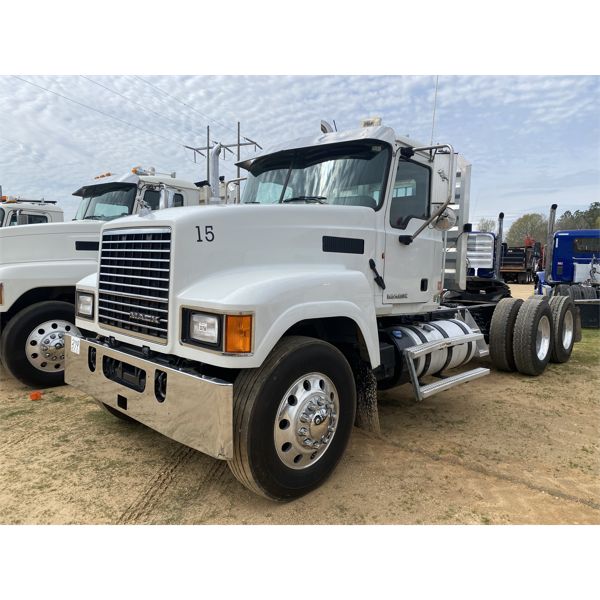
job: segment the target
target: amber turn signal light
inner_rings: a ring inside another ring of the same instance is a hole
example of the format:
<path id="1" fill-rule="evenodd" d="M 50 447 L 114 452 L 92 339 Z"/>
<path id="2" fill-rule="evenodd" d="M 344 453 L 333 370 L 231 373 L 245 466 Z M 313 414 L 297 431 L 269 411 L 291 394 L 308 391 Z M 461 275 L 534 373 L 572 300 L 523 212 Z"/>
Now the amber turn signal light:
<path id="1" fill-rule="evenodd" d="M 225 352 L 230 353 L 247 353 L 251 352 L 252 334 L 252 315 L 226 315 L 225 340 Z"/>

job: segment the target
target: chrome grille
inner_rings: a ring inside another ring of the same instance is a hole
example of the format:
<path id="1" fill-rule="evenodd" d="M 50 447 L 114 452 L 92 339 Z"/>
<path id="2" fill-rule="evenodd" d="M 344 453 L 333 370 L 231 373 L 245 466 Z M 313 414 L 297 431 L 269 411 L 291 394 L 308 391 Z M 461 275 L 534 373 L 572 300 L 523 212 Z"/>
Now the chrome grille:
<path id="1" fill-rule="evenodd" d="M 169 228 L 148 228 L 144 229 L 114 229 L 103 232 L 100 259 L 98 309 L 98 322 L 112 328 L 128 331 L 138 337 L 149 338 L 166 343 L 168 332 L 168 310 L 171 234 Z"/>

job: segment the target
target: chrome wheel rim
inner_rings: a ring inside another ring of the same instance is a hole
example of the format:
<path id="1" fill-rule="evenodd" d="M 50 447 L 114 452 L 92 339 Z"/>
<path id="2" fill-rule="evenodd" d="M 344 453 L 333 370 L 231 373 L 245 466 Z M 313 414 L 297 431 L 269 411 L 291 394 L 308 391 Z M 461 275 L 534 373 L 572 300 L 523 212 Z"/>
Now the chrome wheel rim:
<path id="1" fill-rule="evenodd" d="M 306 469 L 314 464 L 325 455 L 337 430 L 339 410 L 339 401 L 337 389 L 330 378 L 321 373 L 314 372 L 301 376 L 288 388 L 279 405 L 274 425 L 274 443 L 278 457 L 286 467 L 296 470 Z"/>
<path id="2" fill-rule="evenodd" d="M 571 310 L 567 310 L 564 316 L 563 322 L 562 339 L 562 344 L 564 349 L 567 350 L 570 348 L 572 342 L 574 331 L 574 325 L 573 314 Z"/>
<path id="3" fill-rule="evenodd" d="M 536 338 L 536 353 L 539 360 L 544 360 L 548 353 L 550 345 L 550 321 L 547 316 L 543 315 L 538 323 Z"/>
<path id="4" fill-rule="evenodd" d="M 26 341 L 25 348 L 25 353 L 30 364 L 36 369 L 43 372 L 60 372 L 64 370 L 64 358 L 65 354 L 64 345 L 64 337 L 66 333 L 71 333 L 76 335 L 80 335 L 79 331 L 71 322 L 59 319 L 57 320 L 51 320 L 41 323 L 31 332 Z"/>

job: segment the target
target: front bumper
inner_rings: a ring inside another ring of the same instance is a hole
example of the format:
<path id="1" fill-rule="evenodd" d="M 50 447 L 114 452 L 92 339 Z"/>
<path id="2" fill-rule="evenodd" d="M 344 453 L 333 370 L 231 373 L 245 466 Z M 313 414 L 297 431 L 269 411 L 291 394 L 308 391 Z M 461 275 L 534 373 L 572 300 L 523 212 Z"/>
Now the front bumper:
<path id="1" fill-rule="evenodd" d="M 187 373 L 113 349 L 96 341 L 65 335 L 65 382 L 89 394 L 97 401 L 118 410 L 170 438 L 216 458 L 230 460 L 233 456 L 233 385 L 223 381 Z M 130 369 L 142 374 L 146 385 L 138 385 L 138 390 L 108 377 L 112 373 L 108 366 L 118 360 Z M 156 371 L 166 373 L 166 392 L 162 401 L 158 399 L 155 389 Z M 95 351 L 95 362 L 90 360 Z"/>

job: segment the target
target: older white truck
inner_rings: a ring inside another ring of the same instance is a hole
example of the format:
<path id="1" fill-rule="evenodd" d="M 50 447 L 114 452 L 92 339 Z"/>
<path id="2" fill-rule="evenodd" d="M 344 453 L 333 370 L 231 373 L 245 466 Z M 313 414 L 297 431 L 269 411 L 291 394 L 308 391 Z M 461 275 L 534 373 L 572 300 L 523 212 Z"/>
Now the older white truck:
<path id="1" fill-rule="evenodd" d="M 29 200 L 16 197 L 0 195 L 0 228 L 29 224 L 55 223 L 64 221 L 64 211 L 57 205 L 56 201 L 36 200 Z"/>
<path id="2" fill-rule="evenodd" d="M 164 211 L 126 218 L 103 226 L 98 272 L 77 283 L 76 327 L 93 335 L 66 335 L 66 382 L 92 395 L 106 410 L 123 419 L 139 421 L 173 439 L 229 463 L 235 478 L 254 492 L 276 500 L 290 500 L 315 488 L 331 473 L 345 448 L 354 422 L 378 430 L 376 389 L 411 382 L 417 401 L 490 373 L 483 365 L 453 375 L 453 369 L 489 354 L 496 367 L 532 375 L 541 374 L 549 360 L 567 361 L 575 340 L 573 303 L 568 299 L 461 303 L 460 292 L 447 303 L 440 300 L 444 289 L 465 289 L 470 165 L 448 145 L 419 146 L 386 127 L 371 126 L 348 132 L 333 132 L 285 143 L 241 165 L 250 172 L 240 204 Z"/>
<path id="3" fill-rule="evenodd" d="M 123 216 L 161 208 L 197 205 L 205 201 L 207 195 L 192 182 L 178 179 L 172 174 L 164 176 L 138 167 L 119 177 L 105 172 L 73 193 L 82 198 L 75 220 L 70 222 L 27 225 L 0 229 L 0 359 L 11 374 L 28 385 L 45 387 L 63 383 L 64 361 L 64 333 L 74 330 L 74 295 L 76 281 L 96 270 L 101 224 Z M 0 204 L 0 211 L 16 210 L 17 203 Z"/>

